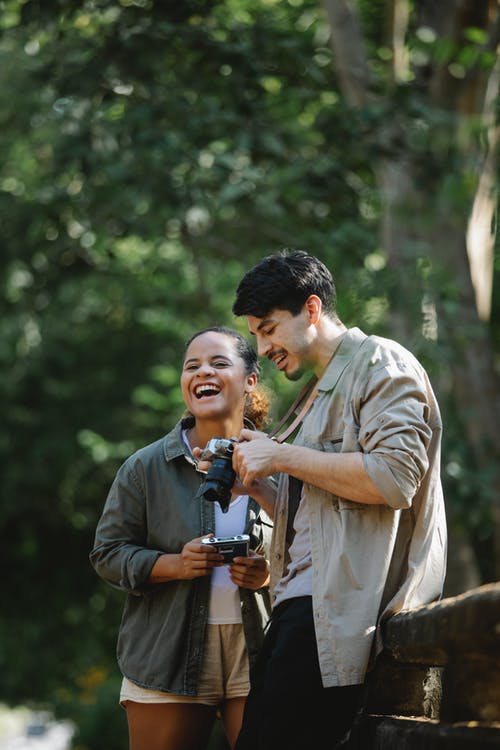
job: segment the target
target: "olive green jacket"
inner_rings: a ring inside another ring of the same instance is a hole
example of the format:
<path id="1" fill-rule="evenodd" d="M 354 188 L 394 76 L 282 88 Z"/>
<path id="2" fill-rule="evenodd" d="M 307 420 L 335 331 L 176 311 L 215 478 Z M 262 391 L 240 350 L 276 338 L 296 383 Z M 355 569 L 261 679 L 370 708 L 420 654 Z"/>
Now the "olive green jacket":
<path id="1" fill-rule="evenodd" d="M 192 425 L 192 418 L 188 417 L 177 424 L 171 432 L 156 442 L 139 450 L 126 460 L 119 470 L 109 492 L 96 532 L 90 560 L 99 577 L 127 593 L 117 644 L 117 659 L 123 675 L 142 687 L 191 696 L 195 696 L 202 659 L 210 592 L 210 576 L 189 580 L 177 580 L 159 584 L 147 584 L 148 577 L 157 558 L 164 553 L 179 553 L 188 540 L 214 531 L 215 517 L 213 504 L 197 495 L 203 479 L 182 438 L 182 429 Z M 242 617 L 249 657 L 251 664 L 261 644 L 263 629 L 271 610 L 268 588 L 256 590 L 240 589 Z M 271 522 L 254 500 L 249 498 L 245 532 L 251 536 L 250 548 L 265 553 L 272 532 Z"/>

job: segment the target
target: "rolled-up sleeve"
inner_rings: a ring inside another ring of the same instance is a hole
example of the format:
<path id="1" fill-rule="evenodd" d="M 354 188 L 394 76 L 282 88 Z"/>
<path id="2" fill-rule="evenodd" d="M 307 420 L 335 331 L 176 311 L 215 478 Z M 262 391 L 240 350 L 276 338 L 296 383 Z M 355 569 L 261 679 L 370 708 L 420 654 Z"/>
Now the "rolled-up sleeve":
<path id="1" fill-rule="evenodd" d="M 147 581 L 154 563 L 162 553 L 158 550 L 148 549 L 146 545 L 146 506 L 144 494 L 135 468 L 129 459 L 119 470 L 111 487 L 100 519 L 97 526 L 93 548 L 89 555 L 90 561 L 99 576 L 112 585 L 133 594 L 141 594 L 148 586 Z"/>
<path id="2" fill-rule="evenodd" d="M 363 454 L 364 467 L 372 481 L 392 508 L 409 508 L 429 467 L 428 448 L 432 432 L 428 422 L 428 411 L 426 385 L 412 367 L 400 362 L 393 362 L 372 372 L 360 406 L 360 428 L 359 441 Z"/>

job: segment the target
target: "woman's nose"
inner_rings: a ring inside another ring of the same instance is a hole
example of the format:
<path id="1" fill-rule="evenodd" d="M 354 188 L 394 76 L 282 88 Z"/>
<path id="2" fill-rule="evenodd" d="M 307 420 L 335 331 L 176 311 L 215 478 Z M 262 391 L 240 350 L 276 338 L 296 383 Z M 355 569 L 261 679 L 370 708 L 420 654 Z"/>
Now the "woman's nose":
<path id="1" fill-rule="evenodd" d="M 214 367 L 208 362 L 203 362 L 205 363 L 201 363 L 199 368 L 198 369 L 198 375 L 203 374 L 201 375 L 206 375 L 207 373 L 212 374 L 214 371 Z"/>

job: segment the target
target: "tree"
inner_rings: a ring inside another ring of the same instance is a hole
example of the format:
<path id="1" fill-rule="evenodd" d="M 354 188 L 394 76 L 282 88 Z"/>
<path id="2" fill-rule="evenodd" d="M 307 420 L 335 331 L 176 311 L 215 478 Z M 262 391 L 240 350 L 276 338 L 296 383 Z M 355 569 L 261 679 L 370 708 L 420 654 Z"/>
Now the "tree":
<path id="1" fill-rule="evenodd" d="M 500 447 L 497 437 L 500 418 L 500 392 L 493 337 L 490 325 L 497 200 L 497 150 L 500 130 L 497 117 L 500 69 L 497 50 L 500 39 L 500 12 L 496 0 L 464 0 L 458 3 L 399 0 L 376 5 L 384 21 L 377 26 L 385 31 L 376 38 L 369 31 L 371 4 L 360 2 L 357 6 L 348 0 L 325 0 L 338 83 L 362 130 L 364 145 L 371 162 L 381 202 L 380 240 L 393 281 L 391 300 L 392 328 L 397 338 L 423 348 L 416 338 L 417 305 L 426 317 L 424 335 L 433 339 L 445 350 L 447 364 L 436 381 L 443 405 L 451 399 L 481 480 L 465 491 L 465 501 L 489 507 L 497 527 L 495 563 L 486 575 L 500 578 L 500 516 L 498 507 Z"/>
<path id="2" fill-rule="evenodd" d="M 79 725 L 102 727 L 107 718 L 91 714 L 114 694 L 108 681 L 116 672 L 114 648 L 123 597 L 98 581 L 87 560 L 97 519 L 116 468 L 131 451 L 169 430 L 183 409 L 177 382 L 183 341 L 196 329 L 216 322 L 246 328 L 229 313 L 235 286 L 245 269 L 269 250 L 284 246 L 303 246 L 319 256 L 335 272 L 342 320 L 371 332 L 395 334 L 422 356 L 441 392 L 447 439 L 444 477 L 449 508 L 476 545 L 482 582 L 494 576 L 488 564 L 492 486 L 497 464 L 491 447 L 477 458 L 464 424 L 484 429 L 471 400 L 462 398 L 456 381 L 478 335 L 449 325 L 460 314 L 484 335 L 484 351 L 498 355 L 500 306 L 494 293 L 490 322 L 477 319 L 465 257 L 465 219 L 473 202 L 472 147 L 484 145 L 481 123 L 465 137 L 463 112 L 429 97 L 427 78 L 449 51 L 447 39 L 423 32 L 417 4 L 395 43 L 398 60 L 413 52 L 407 80 L 395 77 L 389 44 L 384 41 L 386 3 L 378 0 L 343 7 L 356 37 L 344 28 L 345 51 L 329 49 L 330 26 L 317 0 L 186 0 L 180 4 L 155 0 L 4 0 L 0 5 L 0 225 L 4 263 L 0 267 L 0 380 L 2 486 L 2 570 L 9 570 L 3 596 L 13 604 L 0 614 L 1 700 L 57 701 L 63 711 L 90 710 Z M 476 67 L 494 81 L 484 26 L 471 26 L 455 51 L 471 78 Z M 264 380 L 274 389 L 273 416 L 281 414 L 300 384 L 287 384 L 264 364 Z M 350 100 L 352 64 L 343 72 L 341 63 L 359 49 L 370 83 L 356 83 L 365 100 Z M 445 218 L 463 249 L 445 263 L 453 248 Z M 426 335 L 419 335 L 423 305 L 428 315 Z M 484 374 L 474 390 L 487 386 Z"/>
<path id="3" fill-rule="evenodd" d="M 46 3 L 14 1 L 3 3 L 0 19 L 0 148 L 4 156 L 0 169 L 0 213 L 4 263 L 0 269 L 0 339 L 2 427 L 2 567 L 9 572 L 3 595 L 16 605 L 3 609 L 0 621 L 1 700 L 48 701 L 66 711 L 101 703 L 96 698 L 116 669 L 114 654 L 122 597 L 99 581 L 87 563 L 95 526 L 114 473 L 127 454 L 169 430 L 183 410 L 177 382 L 183 342 L 195 329 L 214 323 L 234 323 L 230 311 L 234 288 L 246 265 L 261 256 L 264 248 L 293 243 L 297 237 L 313 247 L 342 223 L 344 239 L 356 234 L 359 250 L 370 238 L 349 219 L 356 197 L 349 190 L 337 204 L 334 222 L 323 198 L 325 185 L 342 184 L 341 145 L 320 160 L 314 159 L 323 136 L 309 127 L 320 107 L 318 97 L 328 82 L 324 64 L 314 62 L 314 26 L 301 21 L 301 33 L 294 37 L 289 30 L 305 15 L 302 8 L 256 5 L 252 2 L 188 2 L 184 3 L 99 1 Z M 286 387 L 280 386 L 281 399 L 287 401 Z"/>

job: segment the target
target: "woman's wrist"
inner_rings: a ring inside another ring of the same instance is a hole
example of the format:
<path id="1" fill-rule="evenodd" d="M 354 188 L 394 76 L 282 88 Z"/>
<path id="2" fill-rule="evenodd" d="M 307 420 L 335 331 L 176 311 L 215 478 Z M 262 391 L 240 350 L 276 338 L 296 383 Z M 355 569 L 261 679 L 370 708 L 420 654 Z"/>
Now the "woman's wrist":
<path id="1" fill-rule="evenodd" d="M 175 580 L 179 578 L 179 570 L 181 555 L 176 553 L 164 553 L 158 557 L 150 572 L 149 582 L 156 583 L 166 582 L 171 580 Z"/>

